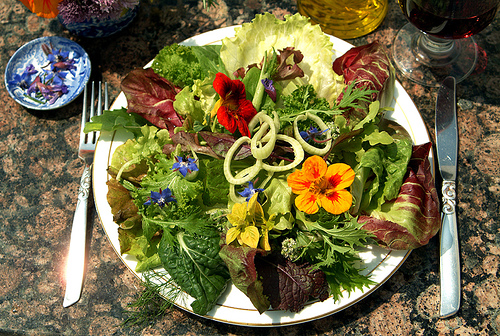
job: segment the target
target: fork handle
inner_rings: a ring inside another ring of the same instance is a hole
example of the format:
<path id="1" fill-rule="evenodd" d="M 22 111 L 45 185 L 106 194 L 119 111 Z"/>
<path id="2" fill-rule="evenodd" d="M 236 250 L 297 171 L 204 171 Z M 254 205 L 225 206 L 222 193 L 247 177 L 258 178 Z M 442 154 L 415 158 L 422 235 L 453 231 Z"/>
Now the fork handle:
<path id="1" fill-rule="evenodd" d="M 66 290 L 63 305 L 63 307 L 67 307 L 75 303 L 80 299 L 82 287 L 85 264 L 85 256 L 87 221 L 88 198 L 89 196 L 91 176 L 91 168 L 86 164 L 80 181 L 80 185 L 78 195 L 78 199 L 74 215 L 70 240 L 70 244 L 67 262 L 66 273 Z"/>

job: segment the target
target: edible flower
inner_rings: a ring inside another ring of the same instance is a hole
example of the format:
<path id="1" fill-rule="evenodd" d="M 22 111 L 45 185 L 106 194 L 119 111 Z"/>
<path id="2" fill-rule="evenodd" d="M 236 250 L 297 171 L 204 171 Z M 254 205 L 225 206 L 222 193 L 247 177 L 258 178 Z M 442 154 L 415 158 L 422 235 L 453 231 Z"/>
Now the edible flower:
<path id="1" fill-rule="evenodd" d="M 41 17 L 48 18 L 54 18 L 58 15 L 59 11 L 58 12 L 58 7 L 60 0 L 20 0 L 30 11 Z"/>
<path id="2" fill-rule="evenodd" d="M 241 192 L 238 193 L 243 197 L 245 197 L 247 202 L 252 198 L 254 194 L 264 191 L 263 190 L 262 188 L 255 188 L 253 184 L 253 182 L 249 181 L 248 184 L 248 186 Z M 259 199 L 257 199 L 259 202 L 260 203 Z"/>
<path id="3" fill-rule="evenodd" d="M 272 80 L 267 78 L 266 79 L 262 79 L 261 81 L 264 87 L 265 92 L 267 93 L 274 103 L 275 101 L 276 103 L 277 96 L 276 87 L 275 89 L 274 84 Z"/>
<path id="4" fill-rule="evenodd" d="M 300 131 L 299 133 L 303 139 L 307 142 L 308 142 L 311 140 L 318 142 L 322 142 L 315 139 L 317 138 L 317 137 L 323 134 L 329 130 L 327 129 L 323 131 L 318 130 L 316 127 L 311 126 L 308 131 Z"/>
<path id="5" fill-rule="evenodd" d="M 298 194 L 295 200 L 295 204 L 298 209 L 308 214 L 315 214 L 321 206 L 327 211 L 333 214 L 340 214 L 348 210 L 352 204 L 352 196 L 345 188 L 349 187 L 354 181 L 355 174 L 351 167 L 343 163 L 338 163 L 327 166 L 326 162 L 320 157 L 315 155 L 310 157 L 303 163 L 302 170 L 297 170 L 288 176 L 287 182 L 291 188 L 293 193 Z"/>
<path id="6" fill-rule="evenodd" d="M 235 240 L 237 240 L 240 245 L 246 245 L 253 248 L 257 248 L 260 240 L 261 247 L 267 251 L 271 250 L 268 233 L 274 226 L 274 215 L 268 220 L 265 219 L 263 207 L 257 202 L 258 193 L 255 193 L 248 202 L 239 203 L 235 203 L 232 208 L 232 212 L 227 217 L 233 227 L 229 228 L 226 234 L 226 244 L 229 244 Z"/>
<path id="7" fill-rule="evenodd" d="M 151 191 L 150 198 L 143 204 L 147 206 L 152 204 L 154 203 L 158 204 L 162 209 L 167 203 L 172 202 L 176 202 L 175 198 L 172 195 L 172 191 L 168 188 L 162 190 L 160 187 L 159 192 Z"/>
<path id="8" fill-rule="evenodd" d="M 33 64 L 29 64 L 25 69 L 22 74 L 14 74 L 14 78 L 12 80 L 8 81 L 8 84 L 12 85 L 16 85 L 20 87 L 22 89 L 28 89 L 30 85 L 29 83 L 30 81 L 30 75 L 38 73 Z"/>
<path id="9" fill-rule="evenodd" d="M 191 173 L 199 170 L 197 163 L 196 165 L 197 160 L 193 158 L 185 158 L 181 156 L 175 156 L 176 161 L 173 165 L 171 169 L 175 171 L 179 171 L 182 175 L 184 177 Z"/>
<path id="10" fill-rule="evenodd" d="M 217 73 L 213 85 L 215 91 L 219 94 L 220 98 L 216 104 L 212 111 L 212 118 L 216 113 L 219 123 L 223 126 L 230 132 L 233 133 L 238 129 L 243 136 L 250 136 L 248 125 L 250 121 L 257 113 L 257 112 L 251 101 L 246 98 L 245 86 L 239 79 L 232 80 L 223 73 Z"/>

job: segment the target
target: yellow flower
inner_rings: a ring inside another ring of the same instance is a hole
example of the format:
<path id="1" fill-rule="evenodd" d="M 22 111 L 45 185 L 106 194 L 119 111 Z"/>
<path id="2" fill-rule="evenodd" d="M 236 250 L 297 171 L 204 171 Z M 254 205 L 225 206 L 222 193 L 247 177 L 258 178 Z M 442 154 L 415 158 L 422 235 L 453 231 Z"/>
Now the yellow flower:
<path id="1" fill-rule="evenodd" d="M 354 179 L 355 175 L 354 171 L 347 164 L 339 163 L 328 166 L 324 160 L 318 156 L 311 156 L 304 163 L 301 170 L 297 170 L 288 176 L 287 182 L 291 188 L 293 193 L 298 194 L 295 200 L 295 204 L 298 209 L 308 214 L 315 214 L 321 206 L 327 211 L 333 214 L 340 214 L 348 210 L 352 204 L 352 195 L 345 189 L 351 185 Z"/>
<path id="2" fill-rule="evenodd" d="M 271 249 L 269 242 L 268 233 L 273 227 L 273 216 L 268 220 L 265 219 L 264 211 L 262 207 L 257 201 L 258 193 L 255 193 L 248 202 L 233 204 L 232 213 L 228 215 L 228 220 L 233 226 L 226 232 L 226 244 L 229 244 L 235 240 L 237 240 L 240 245 L 246 245 L 253 248 L 257 248 L 260 240 L 262 248 L 268 251 Z M 262 232 L 258 231 L 260 227 Z"/>

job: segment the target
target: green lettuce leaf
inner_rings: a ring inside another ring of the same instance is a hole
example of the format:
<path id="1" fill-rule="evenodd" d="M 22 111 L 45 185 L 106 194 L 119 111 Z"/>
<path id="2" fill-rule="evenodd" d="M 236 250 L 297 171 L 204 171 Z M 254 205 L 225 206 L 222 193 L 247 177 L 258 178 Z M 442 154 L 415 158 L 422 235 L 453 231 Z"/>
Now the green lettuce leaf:
<path id="1" fill-rule="evenodd" d="M 266 196 L 266 202 L 263 207 L 266 213 L 270 215 L 276 215 L 275 220 L 274 229 L 279 230 L 291 229 L 293 226 L 293 217 L 291 213 L 293 202 L 292 198 L 293 194 L 287 182 L 286 176 L 279 176 L 271 179 L 269 185 L 265 188 L 264 193 Z"/>
<path id="2" fill-rule="evenodd" d="M 181 231 L 177 233 L 175 238 L 176 242 L 172 243 L 168 235 L 164 234 L 158 248 L 160 258 L 164 267 L 172 278 L 181 288 L 195 299 L 191 306 L 194 313 L 201 315 L 205 315 L 213 306 L 221 294 L 225 289 L 229 278 L 229 274 L 225 264 L 219 256 L 220 245 L 219 247 L 220 237 L 219 233 L 214 226 L 212 229 L 205 229 L 202 235 L 197 234 L 186 231 Z"/>
<path id="3" fill-rule="evenodd" d="M 313 85 L 319 97 L 325 98 L 332 104 L 344 88 L 343 77 L 336 75 L 332 68 L 334 54 L 333 45 L 328 36 L 323 33 L 318 25 L 312 25 L 307 18 L 298 14 L 291 16 L 285 16 L 285 21 L 280 20 L 270 13 L 266 13 L 261 15 L 257 15 L 251 23 L 244 23 L 241 28 L 236 28 L 235 37 L 223 39 L 220 56 L 229 74 L 233 74 L 238 69 L 256 63 L 260 63 L 266 52 L 292 47 L 302 52 L 304 58 L 298 65 L 304 72 L 304 77 L 282 82 L 284 96 L 294 91 L 297 86 L 308 84 Z"/>
<path id="4" fill-rule="evenodd" d="M 128 113 L 126 108 L 121 109 L 109 110 L 104 110 L 102 115 L 92 117 L 91 122 L 87 122 L 85 125 L 84 132 L 87 133 L 93 131 L 105 131 L 112 132 L 121 129 L 123 129 L 134 134 L 135 138 L 142 134 L 140 128 L 149 122 L 141 116 L 135 113 Z"/>

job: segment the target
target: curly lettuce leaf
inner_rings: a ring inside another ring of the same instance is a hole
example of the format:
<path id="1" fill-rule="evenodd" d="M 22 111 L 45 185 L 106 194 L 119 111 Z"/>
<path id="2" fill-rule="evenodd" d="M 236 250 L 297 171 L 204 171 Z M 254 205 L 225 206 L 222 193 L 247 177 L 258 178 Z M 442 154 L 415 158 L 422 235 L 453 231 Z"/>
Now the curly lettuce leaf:
<path id="1" fill-rule="evenodd" d="M 319 97 L 326 98 L 330 103 L 334 102 L 344 87 L 342 76 L 338 76 L 332 69 L 333 56 L 333 45 L 328 36 L 323 33 L 318 25 L 312 25 L 307 18 L 298 14 L 286 16 L 284 21 L 278 19 L 269 12 L 261 15 L 257 15 L 251 23 L 244 23 L 241 28 L 236 28 L 235 37 L 223 39 L 220 54 L 222 60 L 229 74 L 232 74 L 240 68 L 256 63 L 260 63 L 265 53 L 269 51 L 293 47 L 304 55 L 299 67 L 304 71 L 304 77 L 282 82 L 283 90 L 283 95 L 291 94 L 297 86 L 309 84 L 313 85 Z"/>
<path id="2" fill-rule="evenodd" d="M 109 170 L 111 174 L 116 175 L 116 179 L 127 178 L 132 177 L 130 181 L 136 181 L 139 175 L 147 173 L 147 167 L 144 160 L 148 159 L 158 153 L 162 153 L 164 144 L 172 143 L 167 130 L 160 130 L 154 126 L 144 126 L 140 128 L 142 136 L 135 139 L 129 139 L 123 144 L 118 147 L 113 155 L 110 165 Z"/>
<path id="3" fill-rule="evenodd" d="M 212 84 L 215 77 L 212 75 L 202 80 L 195 80 L 193 85 L 184 87 L 176 96 L 173 105 L 176 112 L 185 118 L 191 118 L 190 123 L 196 122 L 203 123 L 207 112 L 208 114 L 212 109 L 216 102 L 217 94 Z"/>
<path id="4" fill-rule="evenodd" d="M 116 179 L 112 178 L 106 183 L 108 187 L 107 200 L 110 206 L 113 217 L 113 221 L 119 225 L 123 229 L 130 229 L 136 227 L 140 227 L 141 223 L 141 217 L 138 213 L 138 209 L 134 202 L 134 200 L 129 191 L 124 187 Z"/>
<path id="5" fill-rule="evenodd" d="M 355 170 L 356 173 L 354 182 L 351 186 L 351 192 L 355 200 L 355 204 L 350 213 L 356 213 L 370 209 L 380 209 L 383 203 L 397 197 L 404 178 L 406 173 L 408 163 L 412 154 L 412 144 L 410 140 L 404 139 L 395 139 L 392 143 L 385 145 L 380 145 L 372 147 L 365 152 Z"/>

